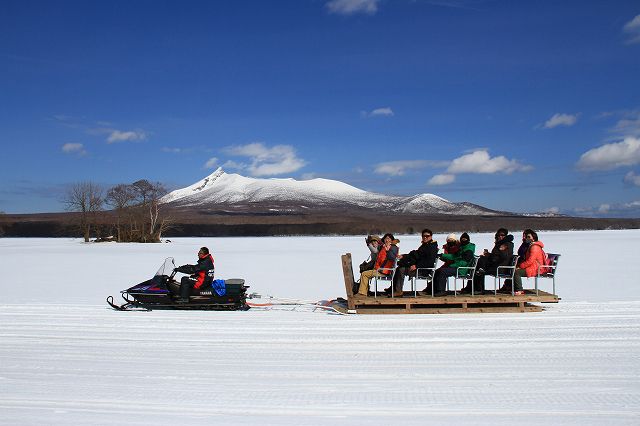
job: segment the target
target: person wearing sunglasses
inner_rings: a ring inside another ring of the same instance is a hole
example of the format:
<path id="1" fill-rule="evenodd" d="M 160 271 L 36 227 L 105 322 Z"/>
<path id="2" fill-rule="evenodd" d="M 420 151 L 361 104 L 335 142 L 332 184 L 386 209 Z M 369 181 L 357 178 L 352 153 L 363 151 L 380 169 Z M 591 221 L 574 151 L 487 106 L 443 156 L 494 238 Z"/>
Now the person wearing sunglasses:
<path id="1" fill-rule="evenodd" d="M 393 282 L 392 286 L 384 290 L 390 295 L 393 290 L 393 297 L 402 297 L 403 293 L 404 277 L 407 275 L 412 277 L 416 275 L 418 268 L 432 268 L 436 261 L 438 253 L 438 243 L 432 238 L 433 232 L 429 229 L 423 229 L 421 233 L 421 245 L 415 250 L 413 250 L 407 254 L 398 255 L 398 266 L 393 277 Z"/>

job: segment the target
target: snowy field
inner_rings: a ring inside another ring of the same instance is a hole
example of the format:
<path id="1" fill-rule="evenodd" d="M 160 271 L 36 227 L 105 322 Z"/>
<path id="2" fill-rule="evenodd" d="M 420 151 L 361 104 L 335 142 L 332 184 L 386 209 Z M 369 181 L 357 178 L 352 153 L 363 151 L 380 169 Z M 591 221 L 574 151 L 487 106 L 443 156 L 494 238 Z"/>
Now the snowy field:
<path id="1" fill-rule="evenodd" d="M 0 239 L 0 263 L 4 276 L 0 298 L 0 425 L 67 425 L 282 424 L 289 425 L 560 424 L 640 424 L 640 264 L 638 258 L 640 230 L 623 231 L 540 232 L 547 251 L 561 253 L 557 283 L 562 301 L 540 313 L 502 314 L 343 316 L 323 312 L 253 309 L 247 312 L 119 312 L 109 309 L 103 299 L 151 276 L 166 257 L 175 257 L 177 264 L 194 263 L 199 246 L 206 245 L 213 250 L 218 278 L 244 277 L 251 289 L 264 295 L 314 300 L 345 296 L 339 255 L 351 251 L 356 265 L 368 255 L 362 237 L 184 238 L 165 244 L 88 244 L 72 239 Z M 478 252 L 491 246 L 492 234 L 470 234 Z M 418 237 L 401 235 L 401 253 L 418 247 Z M 444 235 L 434 236 L 442 244 Z M 551 289 L 546 279 L 542 288 Z"/>

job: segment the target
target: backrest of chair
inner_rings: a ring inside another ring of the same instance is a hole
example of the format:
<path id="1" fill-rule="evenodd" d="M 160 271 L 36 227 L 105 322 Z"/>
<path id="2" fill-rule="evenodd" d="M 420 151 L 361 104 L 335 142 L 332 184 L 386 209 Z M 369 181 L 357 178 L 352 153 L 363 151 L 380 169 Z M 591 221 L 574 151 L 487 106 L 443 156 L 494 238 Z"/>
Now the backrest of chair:
<path id="1" fill-rule="evenodd" d="M 391 272 L 390 276 L 391 275 L 395 274 L 395 271 L 398 265 L 398 260 L 397 256 L 394 260 L 393 264 L 391 268 L 388 268 L 392 271 Z"/>
<path id="2" fill-rule="evenodd" d="M 513 278 L 519 259 L 519 255 L 515 254 L 516 255 L 512 255 L 507 265 L 503 265 L 498 267 L 495 275 L 501 278 Z M 489 275 L 494 275 L 493 273 Z"/>
<path id="3" fill-rule="evenodd" d="M 552 277 L 556 274 L 557 270 L 558 261 L 559 261 L 560 254 L 552 253 L 547 253 L 548 263 L 548 264 L 547 272 L 541 275 L 547 277 Z"/>
<path id="4" fill-rule="evenodd" d="M 417 271 L 421 273 L 417 276 L 419 279 L 423 279 L 430 278 L 434 275 L 437 265 L 439 258 L 436 256 L 434 259 L 433 265 L 431 267 L 427 268 L 418 268 L 421 270 Z M 422 271 L 426 269 L 426 273 Z"/>
<path id="5" fill-rule="evenodd" d="M 470 264 L 464 268 L 467 268 L 466 272 L 465 277 L 470 278 L 475 274 L 475 272 L 477 265 L 480 256 L 474 255 L 473 259 Z"/>

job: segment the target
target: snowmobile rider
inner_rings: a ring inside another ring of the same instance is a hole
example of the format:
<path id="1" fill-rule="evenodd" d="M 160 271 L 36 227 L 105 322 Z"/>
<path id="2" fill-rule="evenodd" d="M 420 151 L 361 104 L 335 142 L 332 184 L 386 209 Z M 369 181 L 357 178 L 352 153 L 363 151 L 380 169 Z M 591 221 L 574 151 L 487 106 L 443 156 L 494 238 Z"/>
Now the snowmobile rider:
<path id="1" fill-rule="evenodd" d="M 176 268 L 177 271 L 186 274 L 192 274 L 188 277 L 182 277 L 180 285 L 180 298 L 179 302 L 184 303 L 188 303 L 192 289 L 198 290 L 203 286 L 207 286 L 211 284 L 214 278 L 214 260 L 207 247 L 201 247 L 198 253 L 197 265 L 186 264 Z"/>

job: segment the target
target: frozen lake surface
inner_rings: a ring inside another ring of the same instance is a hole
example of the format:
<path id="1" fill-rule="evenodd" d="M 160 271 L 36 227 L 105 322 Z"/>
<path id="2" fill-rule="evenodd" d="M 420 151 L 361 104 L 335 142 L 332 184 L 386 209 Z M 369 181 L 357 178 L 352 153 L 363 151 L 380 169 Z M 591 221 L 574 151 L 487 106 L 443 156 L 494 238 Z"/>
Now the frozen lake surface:
<path id="1" fill-rule="evenodd" d="M 168 244 L 87 244 L 71 239 L 0 239 L 0 263 L 5 274 L 0 301 L 0 425 L 142 424 L 413 424 L 640 424 L 640 298 L 637 291 L 640 272 L 636 254 L 640 241 L 640 231 L 540 232 L 547 251 L 562 253 L 558 273 L 558 292 L 563 301 L 541 313 L 507 314 L 342 316 L 321 312 L 253 309 L 247 312 L 116 312 L 107 307 L 103 299 L 151 276 L 165 257 L 174 256 L 177 264 L 193 263 L 200 245 L 212 248 L 218 278 L 244 277 L 253 291 L 274 296 L 316 300 L 345 296 L 339 255 L 351 251 L 357 264 L 367 256 L 362 237 L 183 238 Z M 418 236 L 399 236 L 401 253 L 418 247 Z M 479 249 L 491 247 L 491 234 L 470 234 Z M 594 253 L 614 253 L 595 260 Z"/>

